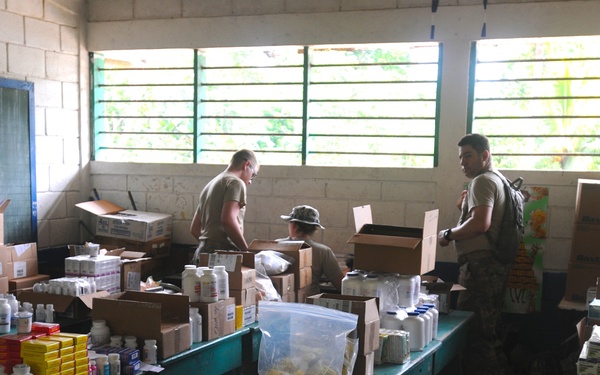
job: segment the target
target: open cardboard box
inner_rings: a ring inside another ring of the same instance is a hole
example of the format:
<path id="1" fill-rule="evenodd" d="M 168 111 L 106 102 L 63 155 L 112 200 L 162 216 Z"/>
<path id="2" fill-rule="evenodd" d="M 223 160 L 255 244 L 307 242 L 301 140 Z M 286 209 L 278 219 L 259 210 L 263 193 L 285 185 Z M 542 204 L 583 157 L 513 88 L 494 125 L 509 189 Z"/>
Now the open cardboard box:
<path id="1" fill-rule="evenodd" d="M 10 202 L 10 199 L 0 199 L 0 245 L 4 244 L 4 213 L 6 209 Z"/>
<path id="2" fill-rule="evenodd" d="M 285 272 L 292 272 L 295 276 L 295 285 L 298 290 L 311 285 L 312 281 L 312 248 L 303 241 L 281 241 L 263 240 L 255 239 L 250 244 L 247 250 L 254 253 L 258 253 L 265 250 L 271 250 L 280 252 L 292 257 L 296 260 Z"/>
<path id="3" fill-rule="evenodd" d="M 319 294 L 306 297 L 306 303 L 317 305 L 333 309 L 358 315 L 357 327 L 359 342 L 359 355 L 367 355 L 379 348 L 379 333 L 380 323 L 377 298 L 334 294 Z"/>
<path id="4" fill-rule="evenodd" d="M 73 297 L 75 296 L 60 295 L 45 293 L 38 293 L 31 290 L 24 290 L 18 294 L 18 300 L 21 302 L 30 302 L 33 306 L 37 306 L 37 304 L 53 304 L 56 316 L 66 318 L 74 318 L 76 319 L 90 316 L 92 310 L 94 298 L 101 298 L 109 295 L 108 291 L 100 291 L 95 293 Z"/>
<path id="5" fill-rule="evenodd" d="M 449 313 L 452 309 L 452 292 L 457 292 L 463 290 L 467 290 L 462 285 L 451 282 L 444 282 L 436 276 L 428 275 L 423 275 L 421 278 L 421 285 L 426 287 L 428 294 L 433 294 L 438 295 L 439 308 L 438 309 L 439 312 L 445 314 Z"/>
<path id="6" fill-rule="evenodd" d="M 76 206 L 95 215 L 95 235 L 127 239 L 144 242 L 161 237 L 170 237 L 172 230 L 172 215 L 168 214 L 130 210 L 127 210 L 111 202 L 103 200 L 89 201 L 76 204 Z"/>
<path id="7" fill-rule="evenodd" d="M 112 334 L 121 335 L 132 335 L 138 337 L 138 342 L 142 342 L 147 339 L 157 339 L 158 356 L 161 360 L 167 358 L 190 348 L 189 303 L 189 297 L 184 295 L 162 294 L 130 291 L 126 291 L 101 298 L 95 298 L 92 313 L 93 320 L 105 320 Z"/>
<path id="8" fill-rule="evenodd" d="M 0 245 L 0 253 L 4 253 L 0 258 L 1 263 L 2 261 L 3 270 L 0 270 L 0 276 L 5 275 L 10 279 L 22 278 L 37 275 L 38 273 L 37 243 L 33 242 L 32 243 Z"/>
<path id="9" fill-rule="evenodd" d="M 223 265 L 228 273 L 229 277 L 229 289 L 239 291 L 256 287 L 256 271 L 254 268 L 254 254 L 250 252 L 222 251 L 218 251 L 212 254 L 202 253 L 200 255 L 200 265 L 212 267 L 219 265 Z"/>
<path id="10" fill-rule="evenodd" d="M 367 206 L 354 207 L 355 224 L 357 231 L 346 243 L 354 244 L 354 268 L 367 271 L 399 273 L 409 275 L 421 275 L 431 271 L 435 268 L 437 240 L 438 209 L 425 212 L 424 224 L 423 228 L 414 228 L 372 224 L 371 207 Z"/>
<path id="11" fill-rule="evenodd" d="M 127 290 L 138 291 L 140 290 L 140 286 L 142 270 L 142 262 L 149 259 L 143 252 L 129 251 L 121 248 L 108 251 L 106 255 L 115 255 L 121 257 L 121 290 L 123 291 Z"/>

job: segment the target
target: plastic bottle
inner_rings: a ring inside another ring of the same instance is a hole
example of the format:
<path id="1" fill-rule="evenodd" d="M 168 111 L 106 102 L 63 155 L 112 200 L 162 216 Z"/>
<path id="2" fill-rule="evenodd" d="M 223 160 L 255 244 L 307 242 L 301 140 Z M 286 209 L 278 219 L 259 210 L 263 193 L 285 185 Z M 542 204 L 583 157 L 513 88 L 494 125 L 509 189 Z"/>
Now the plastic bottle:
<path id="1" fill-rule="evenodd" d="M 43 304 L 37 304 L 35 316 L 35 321 L 38 322 L 45 322 L 46 318 L 46 312 L 45 308 Z"/>
<path id="2" fill-rule="evenodd" d="M 16 314 L 19 310 L 19 303 L 16 298 L 14 294 L 8 294 L 4 297 L 6 297 L 7 301 L 11 308 L 11 327 L 14 328 L 18 325 L 17 324 Z"/>
<path id="3" fill-rule="evenodd" d="M 8 302 L 6 298 L 0 298 L 0 333 L 9 333 L 11 328 L 11 318 L 12 314 L 11 311 L 11 307 Z"/>
<path id="4" fill-rule="evenodd" d="M 217 275 L 214 274 L 214 270 L 210 269 L 205 269 L 200 279 L 201 283 L 200 302 L 217 302 L 218 300 L 217 279 Z"/>
<path id="5" fill-rule="evenodd" d="M 190 316 L 192 320 L 191 327 L 192 325 L 192 342 L 197 343 L 202 341 L 202 317 L 199 313 L 199 309 L 196 307 L 190 307 Z"/>
<path id="6" fill-rule="evenodd" d="M 137 349 L 137 338 L 134 336 L 125 336 L 124 340 L 125 342 L 124 347 L 133 349 Z"/>
<path id="7" fill-rule="evenodd" d="M 48 304 L 46 305 L 45 314 L 45 318 L 47 323 L 54 323 L 54 313 L 55 313 L 53 304 Z"/>
<path id="8" fill-rule="evenodd" d="M 425 322 L 425 346 L 429 344 L 432 340 L 432 336 L 433 318 L 431 313 L 428 313 L 427 309 L 419 307 L 415 311 L 419 312 L 419 316 L 423 318 Z"/>
<path id="9" fill-rule="evenodd" d="M 98 375 L 110 375 L 110 369 L 108 361 L 108 356 L 104 354 L 99 354 L 97 355 L 96 356 L 96 364 Z"/>
<path id="10" fill-rule="evenodd" d="M 108 360 L 110 371 L 110 375 L 120 375 L 121 373 L 121 368 L 120 355 L 117 353 L 109 353 L 108 356 Z"/>
<path id="11" fill-rule="evenodd" d="M 375 273 L 369 273 L 366 277 L 361 284 L 361 295 L 367 297 L 379 297 L 379 276 Z"/>
<path id="12" fill-rule="evenodd" d="M 110 336 L 110 341 L 109 345 L 112 347 L 122 347 L 122 336 L 120 335 L 114 335 Z"/>
<path id="13" fill-rule="evenodd" d="M 402 327 L 402 321 L 403 321 L 396 311 L 387 311 L 386 313 L 381 320 L 381 328 L 395 330 L 400 330 Z"/>
<path id="14" fill-rule="evenodd" d="M 93 359 L 91 359 L 89 363 L 89 374 L 92 375 L 98 375 L 97 367 L 96 365 L 96 361 Z"/>
<path id="15" fill-rule="evenodd" d="M 413 351 L 423 351 L 425 344 L 425 321 L 420 317 L 418 312 L 414 311 L 407 312 L 408 317 L 403 320 L 402 329 L 405 331 L 409 332 L 409 339 L 411 353 Z"/>
<path id="16" fill-rule="evenodd" d="M 218 294 L 218 299 L 223 300 L 229 298 L 229 276 L 224 265 L 214 266 L 214 272 L 217 276 Z"/>
<path id="17" fill-rule="evenodd" d="M 409 275 L 399 275 L 397 279 L 398 285 L 398 306 L 404 306 L 409 308 L 414 306 L 413 300 L 414 296 L 414 292 L 415 280 Z"/>
<path id="18" fill-rule="evenodd" d="M 99 346 L 105 344 L 109 344 L 110 340 L 110 330 L 108 326 L 106 326 L 106 320 L 95 320 L 92 322 L 91 335 L 91 343 L 92 347 Z"/>
<path id="19" fill-rule="evenodd" d="M 185 265 L 184 271 L 182 273 L 182 286 L 183 294 L 188 296 L 191 302 L 199 302 L 199 296 L 195 290 L 198 279 L 197 268 L 193 265 Z"/>
<path id="20" fill-rule="evenodd" d="M 413 290 L 413 305 L 418 305 L 419 303 L 420 294 L 421 288 L 421 276 L 419 275 L 412 275 L 411 277 L 413 280 L 413 285 L 414 283 Z"/>
<path id="21" fill-rule="evenodd" d="M 437 339 L 437 335 L 439 318 L 439 311 L 435 308 L 435 304 L 431 303 L 425 303 L 424 306 L 429 308 L 429 310 L 428 311 L 432 313 L 433 317 L 432 338 L 433 339 Z"/>
<path id="22" fill-rule="evenodd" d="M 362 288 L 361 281 L 360 277 L 358 272 L 352 271 L 347 273 L 345 277 L 342 280 L 342 287 L 341 294 L 344 295 L 359 296 Z"/>
<path id="23" fill-rule="evenodd" d="M 150 364 L 156 364 L 157 362 L 157 351 L 156 340 L 150 339 L 146 339 L 145 344 L 143 348 L 143 362 Z"/>
<path id="24" fill-rule="evenodd" d="M 17 364 L 13 366 L 12 370 L 12 374 L 15 375 L 31 375 L 30 368 L 31 367 L 25 364 Z"/>

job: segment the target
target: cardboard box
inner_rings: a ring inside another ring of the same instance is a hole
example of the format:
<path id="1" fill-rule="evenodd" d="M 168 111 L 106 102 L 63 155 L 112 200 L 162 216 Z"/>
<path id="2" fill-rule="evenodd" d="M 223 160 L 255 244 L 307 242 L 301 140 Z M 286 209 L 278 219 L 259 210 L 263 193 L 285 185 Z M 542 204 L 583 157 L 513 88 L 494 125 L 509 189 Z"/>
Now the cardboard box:
<path id="1" fill-rule="evenodd" d="M 136 336 L 138 340 L 157 339 L 158 356 L 161 360 L 167 358 L 190 348 L 189 303 L 189 297 L 183 295 L 163 294 L 129 291 L 118 293 L 102 298 L 95 298 L 93 307 L 92 316 L 94 320 L 106 320 L 112 334 L 121 335 L 131 335 Z"/>
<path id="2" fill-rule="evenodd" d="M 53 304 L 56 316 L 66 318 L 72 318 L 77 319 L 91 316 L 94 298 L 101 298 L 109 295 L 108 291 L 100 291 L 92 294 L 82 295 L 77 297 L 44 293 L 37 293 L 30 290 L 19 292 L 18 297 L 19 302 L 30 302 L 34 307 L 38 304 Z"/>
<path id="3" fill-rule="evenodd" d="M 10 270 L 9 264 L 12 263 L 11 260 L 11 256 L 10 252 L 4 250 L 2 245 L 0 245 L 0 277 L 7 277 L 9 274 L 9 268 Z"/>
<path id="4" fill-rule="evenodd" d="M 449 313 L 452 309 L 451 303 L 452 299 L 452 292 L 458 292 L 462 290 L 466 290 L 463 286 L 450 282 L 444 282 L 436 276 L 424 275 L 421 278 L 421 285 L 427 287 L 427 293 L 438 295 L 438 311 L 443 314 Z"/>
<path id="5" fill-rule="evenodd" d="M 354 244 L 354 268 L 367 271 L 400 273 L 410 275 L 420 275 L 432 271 L 435 267 L 437 240 L 437 227 L 439 210 L 426 211 L 423 229 L 372 224 L 370 206 L 354 207 L 356 228 L 360 227 L 357 233 L 346 242 Z"/>
<path id="6" fill-rule="evenodd" d="M 0 277 L 0 292 L 1 294 L 5 294 L 8 293 L 9 289 L 9 286 L 8 277 L 4 276 L 2 277 Z"/>
<path id="7" fill-rule="evenodd" d="M 204 253 L 200 254 L 200 265 L 212 267 L 219 265 L 223 265 L 228 273 L 229 277 L 229 289 L 239 291 L 256 287 L 256 271 L 254 268 L 254 253 L 248 252 L 224 251 L 218 251 L 213 254 L 208 254 Z"/>
<path id="8" fill-rule="evenodd" d="M 236 310 L 235 299 L 231 297 L 230 298 L 211 303 L 196 302 L 190 303 L 190 306 L 198 307 L 202 318 L 202 335 L 203 341 L 212 340 L 229 334 L 235 332 Z"/>
<path id="9" fill-rule="evenodd" d="M 171 239 L 168 237 L 159 237 L 146 242 L 136 241 L 126 239 L 101 236 L 95 236 L 95 242 L 101 244 L 115 246 L 120 248 L 124 248 L 128 251 L 143 252 L 146 257 L 157 259 L 168 257 L 170 255 L 171 243 Z"/>
<path id="10" fill-rule="evenodd" d="M 306 286 L 308 287 L 301 288 L 296 290 L 295 293 L 296 298 L 296 302 L 301 303 L 306 303 L 306 300 L 309 295 L 309 292 L 311 288 L 310 286 Z"/>
<path id="11" fill-rule="evenodd" d="M 7 264 L 7 273 L 8 278 L 12 280 L 14 279 L 30 277 L 38 274 L 38 259 L 25 259 L 21 261 L 11 262 Z"/>
<path id="12" fill-rule="evenodd" d="M 37 283 L 48 281 L 51 277 L 48 275 L 41 274 L 37 274 L 33 276 L 28 276 L 26 277 L 9 280 L 9 289 L 11 293 L 12 293 L 26 289 L 31 288 Z"/>
<path id="13" fill-rule="evenodd" d="M 569 263 L 567 273 L 567 282 L 565 294 L 565 300 L 580 303 L 586 303 L 587 297 L 587 289 L 592 286 L 595 286 L 597 278 L 600 277 L 600 266 L 595 266 L 587 264 L 573 263 Z"/>
<path id="14" fill-rule="evenodd" d="M 10 202 L 10 199 L 0 199 L 0 245 L 4 244 L 4 213 L 6 209 Z"/>
<path id="15" fill-rule="evenodd" d="M 271 250 L 281 252 L 294 258 L 296 260 L 285 272 L 292 272 L 295 276 L 295 284 L 298 289 L 308 286 L 312 283 L 312 270 L 307 270 L 305 269 L 312 266 L 312 248 L 303 241 L 282 241 L 258 240 L 255 239 L 249 244 L 248 251 L 255 253 L 265 250 Z"/>
<path id="16" fill-rule="evenodd" d="M 283 294 L 280 295 L 282 302 L 286 302 L 295 303 L 296 301 L 296 291 L 293 291 Z"/>
<path id="17" fill-rule="evenodd" d="M 378 299 L 370 297 L 351 296 L 335 294 L 320 294 L 307 297 L 306 303 L 317 305 L 359 315 L 358 316 L 357 328 L 359 341 L 359 355 L 367 355 L 375 350 L 379 348 L 379 333 L 380 323 L 378 305 Z"/>
<path id="18" fill-rule="evenodd" d="M 359 354 L 356 359 L 354 368 L 352 374 L 355 375 L 374 375 L 375 356 L 375 352 L 371 352 L 370 354 L 364 355 Z"/>
<path id="19" fill-rule="evenodd" d="M 600 180 L 578 179 L 576 199 L 575 215 L 572 239 L 570 263 L 594 264 L 600 266 L 600 257 L 598 253 L 596 244 L 600 241 Z"/>
<path id="20" fill-rule="evenodd" d="M 284 273 L 279 275 L 269 276 L 272 282 L 274 287 L 279 295 L 282 296 L 289 293 L 293 293 L 295 290 L 295 286 L 294 282 L 295 278 L 293 273 Z"/>
<path id="21" fill-rule="evenodd" d="M 240 305 L 244 307 L 248 307 L 256 304 L 256 297 L 257 291 L 255 287 L 241 290 L 229 290 L 229 296 L 234 298 L 236 305 Z"/>
<path id="22" fill-rule="evenodd" d="M 130 290 L 135 291 L 140 291 L 140 286 L 142 270 L 142 262 L 150 258 L 145 257 L 145 253 L 141 252 L 124 250 L 126 249 L 122 248 L 108 251 L 106 255 L 118 255 L 121 259 L 121 268 L 120 272 L 121 276 L 121 280 L 120 287 L 122 291 Z"/>
<path id="23" fill-rule="evenodd" d="M 76 204 L 76 206 L 95 215 L 95 235 L 145 242 L 161 237 L 170 237 L 172 230 L 172 215 L 159 213 L 128 210 L 105 200 L 96 200 Z"/>

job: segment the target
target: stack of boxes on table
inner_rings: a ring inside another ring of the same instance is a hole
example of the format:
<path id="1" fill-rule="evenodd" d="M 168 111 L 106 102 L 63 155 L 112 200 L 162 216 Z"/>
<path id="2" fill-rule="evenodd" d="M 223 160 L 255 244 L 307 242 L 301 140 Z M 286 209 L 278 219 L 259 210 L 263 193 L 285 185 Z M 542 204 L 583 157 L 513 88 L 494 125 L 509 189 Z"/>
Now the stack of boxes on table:
<path id="1" fill-rule="evenodd" d="M 49 275 L 38 274 L 37 243 L 13 244 L 5 244 L 4 231 L 4 213 L 9 205 L 10 200 L 0 200 L 0 293 L 15 293 L 20 290 L 31 287 L 37 282 L 48 281 Z"/>
<path id="2" fill-rule="evenodd" d="M 0 362 L 4 367 L 7 374 L 11 372 L 15 366 L 27 365 L 33 374 L 46 375 L 64 374 L 85 375 L 89 373 L 89 359 L 87 347 L 88 336 L 84 334 L 62 333 L 58 324 L 33 322 L 31 333 L 22 333 L 0 336 Z"/>
<path id="3" fill-rule="evenodd" d="M 581 350 L 577 364 L 577 375 L 595 375 L 600 373 L 600 294 L 597 290 L 595 297 L 588 306 L 588 311 L 587 318 L 585 318 L 579 323 L 578 327 L 580 339 Z"/>

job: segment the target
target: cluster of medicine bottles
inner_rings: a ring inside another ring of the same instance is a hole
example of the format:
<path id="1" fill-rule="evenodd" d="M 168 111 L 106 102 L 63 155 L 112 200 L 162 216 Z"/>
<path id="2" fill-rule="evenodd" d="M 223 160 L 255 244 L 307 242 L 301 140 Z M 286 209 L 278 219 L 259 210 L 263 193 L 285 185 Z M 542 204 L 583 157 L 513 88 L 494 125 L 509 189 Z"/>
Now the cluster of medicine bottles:
<path id="1" fill-rule="evenodd" d="M 186 265 L 182 275 L 182 286 L 183 294 L 189 296 L 190 302 L 215 302 L 229 298 L 229 276 L 224 266 L 204 267 L 197 267 L 194 265 Z"/>
<path id="2" fill-rule="evenodd" d="M 369 273 L 358 271 L 347 272 L 342 282 L 342 294 L 369 297 L 378 297 L 381 322 L 381 328 L 405 331 L 409 333 L 410 351 L 420 351 L 433 340 L 437 337 L 437 327 L 439 314 L 438 307 L 438 296 L 425 294 L 425 288 L 421 286 L 421 279 L 419 275 L 403 275 L 395 273 Z"/>

